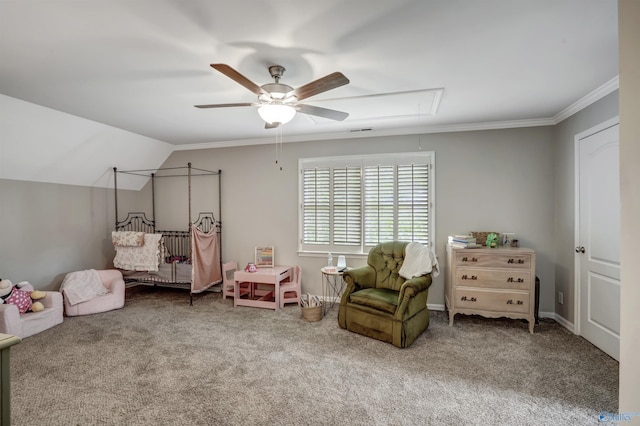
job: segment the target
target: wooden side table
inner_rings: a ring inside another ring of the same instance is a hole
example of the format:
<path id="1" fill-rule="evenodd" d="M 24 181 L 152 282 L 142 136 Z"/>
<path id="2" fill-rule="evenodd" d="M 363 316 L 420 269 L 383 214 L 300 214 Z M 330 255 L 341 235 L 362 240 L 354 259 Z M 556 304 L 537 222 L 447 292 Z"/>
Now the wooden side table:
<path id="1" fill-rule="evenodd" d="M 0 424 L 5 425 L 11 424 L 11 420 L 10 399 L 11 395 L 10 384 L 10 347 L 21 342 L 21 339 L 15 336 L 0 333 L 0 415 Z"/>

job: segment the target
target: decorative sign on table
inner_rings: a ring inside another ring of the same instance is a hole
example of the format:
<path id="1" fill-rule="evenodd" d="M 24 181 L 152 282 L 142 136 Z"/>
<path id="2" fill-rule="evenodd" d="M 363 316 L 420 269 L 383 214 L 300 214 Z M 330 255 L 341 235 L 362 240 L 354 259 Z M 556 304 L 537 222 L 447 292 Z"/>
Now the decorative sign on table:
<path id="1" fill-rule="evenodd" d="M 255 249 L 255 262 L 254 262 L 257 267 L 267 267 L 271 268 L 274 267 L 274 246 L 256 246 Z"/>

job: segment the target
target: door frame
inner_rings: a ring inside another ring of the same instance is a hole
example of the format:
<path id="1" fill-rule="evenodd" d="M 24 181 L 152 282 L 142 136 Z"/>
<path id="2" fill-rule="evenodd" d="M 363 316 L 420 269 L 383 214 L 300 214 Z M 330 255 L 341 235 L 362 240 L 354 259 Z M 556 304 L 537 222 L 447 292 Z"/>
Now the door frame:
<path id="1" fill-rule="evenodd" d="M 580 246 L 580 199 L 579 195 L 580 187 L 580 141 L 597 133 L 619 124 L 619 115 L 616 116 L 599 124 L 579 133 L 574 136 L 574 226 L 574 247 Z M 574 253 L 574 334 L 581 335 L 581 326 L 580 321 L 581 307 L 581 292 L 580 257 L 578 253 Z"/>

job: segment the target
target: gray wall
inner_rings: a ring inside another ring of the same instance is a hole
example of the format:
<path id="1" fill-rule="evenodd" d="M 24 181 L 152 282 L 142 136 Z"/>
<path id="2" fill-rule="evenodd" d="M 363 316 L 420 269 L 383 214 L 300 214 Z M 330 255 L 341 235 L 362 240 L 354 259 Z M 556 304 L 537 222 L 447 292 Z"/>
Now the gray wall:
<path id="1" fill-rule="evenodd" d="M 110 237 L 114 222 L 113 191 L 107 189 L 0 179 L 0 277 L 9 279 L 15 283 L 28 280 L 35 288 L 45 290 L 57 290 L 65 274 L 72 271 L 93 268 L 100 269 L 111 266 L 114 253 Z M 135 205 L 136 193 L 124 190 L 121 195 L 121 201 L 129 205 Z"/>
<path id="2" fill-rule="evenodd" d="M 243 265 L 252 259 L 254 245 L 273 244 L 276 248 L 276 262 L 280 264 L 300 264 L 303 268 L 303 292 L 321 293 L 319 268 L 326 262 L 325 256 L 299 255 L 297 251 L 297 159 L 309 157 L 428 150 L 436 153 L 435 190 L 436 250 L 444 270 L 446 235 L 474 230 L 491 230 L 516 233 L 522 244 L 537 250 L 537 274 L 541 280 L 541 312 L 557 312 L 569 322 L 573 322 L 573 245 L 574 135 L 617 114 L 617 96 L 615 92 L 556 126 L 471 132 L 375 137 L 330 141 L 317 141 L 283 144 L 282 172 L 275 163 L 275 145 L 269 145 L 174 152 L 163 166 L 183 166 L 190 162 L 196 167 L 222 171 L 223 227 L 223 254 L 225 260 L 235 260 Z M 0 180 L 0 254 L 0 276 L 16 281 L 27 280 L 42 289 L 57 288 L 65 273 L 73 270 L 111 266 L 113 255 L 109 235 L 113 227 L 113 194 L 110 190 L 63 185 Z M 162 228 L 186 229 L 186 182 L 159 181 L 157 220 Z M 150 210 L 150 189 L 148 184 L 141 193 L 119 191 L 120 219 L 130 210 Z M 215 209 L 216 190 L 207 193 L 207 185 L 216 186 L 215 181 L 195 181 L 193 197 L 194 211 Z M 432 308 L 443 304 L 444 273 L 434 281 L 429 300 Z M 365 257 L 348 257 L 348 264 L 355 267 L 365 263 Z M 558 289 L 565 294 L 565 305 L 555 304 Z"/>
<path id="3" fill-rule="evenodd" d="M 303 269 L 303 291 L 321 295 L 321 268 L 326 262 L 326 255 L 313 257 L 298 254 L 298 196 L 297 162 L 299 158 L 356 154 L 412 152 L 421 150 L 434 151 L 436 160 L 435 180 L 436 250 L 443 268 L 447 235 L 475 230 L 506 232 L 515 232 L 523 245 L 537 250 L 537 274 L 542 281 L 541 311 L 552 311 L 555 275 L 553 240 L 554 193 L 553 130 L 549 127 L 402 136 L 371 137 L 359 139 L 289 143 L 283 146 L 282 172 L 275 163 L 275 145 L 270 145 L 173 152 L 163 167 L 182 166 L 192 161 L 194 167 L 223 170 L 223 260 L 237 260 L 242 266 L 252 259 L 254 245 L 275 245 L 276 264 L 300 265 Z M 430 292 L 429 303 L 432 307 L 444 304 L 444 272 L 435 280 Z M 365 257 L 347 257 L 349 267 L 365 264 Z"/>
<path id="4" fill-rule="evenodd" d="M 575 250 L 575 135 L 618 115 L 618 91 L 615 91 L 560 123 L 554 128 L 554 150 L 555 192 L 554 196 L 555 208 L 555 274 L 555 296 L 550 300 L 554 305 L 552 309 L 572 325 L 574 321 L 575 273 L 574 268 Z M 564 295 L 564 305 L 559 305 L 557 295 L 560 290 Z"/>

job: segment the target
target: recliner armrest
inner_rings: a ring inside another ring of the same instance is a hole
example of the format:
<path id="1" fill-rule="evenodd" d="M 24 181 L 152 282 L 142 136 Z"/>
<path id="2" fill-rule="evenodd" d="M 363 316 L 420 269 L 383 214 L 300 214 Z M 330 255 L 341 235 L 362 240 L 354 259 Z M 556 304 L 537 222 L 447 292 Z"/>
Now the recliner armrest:
<path id="1" fill-rule="evenodd" d="M 429 288 L 432 282 L 431 275 L 424 275 L 419 277 L 415 277 L 404 282 L 400 290 L 399 298 L 401 299 L 406 291 L 411 291 L 413 295 L 414 295 Z"/>
<path id="2" fill-rule="evenodd" d="M 398 297 L 397 309 L 394 317 L 398 319 L 403 318 L 407 309 L 418 309 L 415 304 L 418 303 L 422 306 L 422 303 L 426 304 L 426 293 L 432 282 L 432 278 L 430 274 L 417 277 L 415 277 L 404 282 L 399 292 Z M 423 294 L 420 298 L 416 296 Z M 409 308 L 412 306 L 413 304 L 413 308 Z"/>
<path id="3" fill-rule="evenodd" d="M 343 279 L 346 283 L 346 287 L 343 293 L 343 298 L 348 296 L 355 291 L 365 288 L 375 287 L 376 272 L 373 267 L 366 265 L 361 267 L 348 270 L 343 273 Z"/>
<path id="4" fill-rule="evenodd" d="M 347 285 L 354 284 L 358 288 L 362 288 L 375 287 L 376 273 L 373 267 L 367 265 L 365 266 L 348 270 L 343 273 L 343 278 Z"/>
<path id="5" fill-rule="evenodd" d="M 367 265 L 365 266 L 348 270 L 343 273 L 343 279 L 346 283 L 346 287 L 343 292 L 340 304 L 343 305 L 348 303 L 351 294 L 354 292 L 363 288 L 371 287 L 375 287 L 375 282 L 376 272 L 371 266 Z"/>

